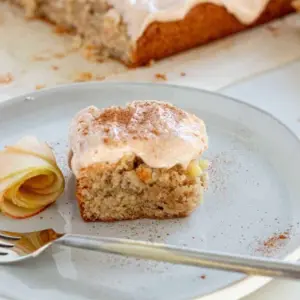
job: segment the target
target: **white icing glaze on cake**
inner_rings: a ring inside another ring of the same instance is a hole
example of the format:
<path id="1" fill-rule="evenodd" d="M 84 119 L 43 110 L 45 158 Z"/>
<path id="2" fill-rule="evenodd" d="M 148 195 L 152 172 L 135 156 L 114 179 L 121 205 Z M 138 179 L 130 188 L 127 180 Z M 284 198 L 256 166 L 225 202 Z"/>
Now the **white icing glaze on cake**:
<path id="1" fill-rule="evenodd" d="M 165 22 L 183 19 L 186 14 L 195 6 L 201 3 L 211 3 L 225 7 L 229 13 L 233 14 L 241 23 L 250 24 L 256 20 L 263 11 L 270 0 L 108 0 L 108 3 L 114 6 L 117 11 L 121 14 L 128 27 L 128 33 L 133 40 L 137 40 L 141 36 L 148 25 L 155 21 Z"/>
<path id="2" fill-rule="evenodd" d="M 96 163 L 106 162 L 111 163 L 118 162 L 125 154 L 134 154 L 141 158 L 148 166 L 155 168 L 170 168 L 177 164 L 186 166 L 200 155 L 207 149 L 207 139 L 206 128 L 204 122 L 195 116 L 164 102 L 150 101 L 135 101 L 125 107 L 113 107 L 105 109 L 98 109 L 92 106 L 80 111 L 73 120 L 70 127 L 70 148 L 72 155 L 70 164 L 75 175 L 77 175 L 80 169 Z"/>

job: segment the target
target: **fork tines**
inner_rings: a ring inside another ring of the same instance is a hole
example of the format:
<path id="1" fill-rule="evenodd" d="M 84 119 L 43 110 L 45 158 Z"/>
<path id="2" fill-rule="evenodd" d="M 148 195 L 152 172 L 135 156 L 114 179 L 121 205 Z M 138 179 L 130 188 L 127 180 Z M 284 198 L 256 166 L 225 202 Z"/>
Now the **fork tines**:
<path id="1" fill-rule="evenodd" d="M 0 231 L 0 256 L 8 255 L 5 249 L 13 248 L 14 246 L 14 242 L 19 240 L 21 237 L 16 235 L 15 233 L 3 231 Z"/>
<path id="2" fill-rule="evenodd" d="M 22 237 L 21 236 L 13 232 L 5 231 L 0 231 L 0 239 L 3 239 L 11 241 L 14 240 L 18 240 Z"/>

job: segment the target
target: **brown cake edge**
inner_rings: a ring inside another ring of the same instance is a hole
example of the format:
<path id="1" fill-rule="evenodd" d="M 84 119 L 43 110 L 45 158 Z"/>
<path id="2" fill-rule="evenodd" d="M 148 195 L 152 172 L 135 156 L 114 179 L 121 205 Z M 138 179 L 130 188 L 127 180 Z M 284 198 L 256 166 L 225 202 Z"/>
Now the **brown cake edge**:
<path id="1" fill-rule="evenodd" d="M 270 21 L 288 14 L 296 10 L 292 5 L 293 0 L 270 0 L 265 10 L 255 22 L 249 25 L 242 24 L 238 19 L 227 11 L 224 7 L 209 3 L 201 3 L 192 8 L 185 18 L 181 20 L 169 22 L 154 22 L 150 24 L 139 39 L 131 46 L 126 60 L 122 60 L 121 57 L 114 56 L 114 58 L 124 63 L 129 67 L 136 67 L 145 65 L 154 60 L 159 60 L 181 52 L 210 42 Z M 20 4 L 20 0 L 11 0 L 12 3 Z M 50 21 L 48 17 L 44 15 L 43 20 Z"/>
<path id="2" fill-rule="evenodd" d="M 148 64 L 152 60 L 158 60 L 200 45 L 206 44 L 210 42 L 230 35 L 256 26 L 270 21 L 288 14 L 294 11 L 290 0 L 271 0 L 264 11 L 256 21 L 248 26 L 241 23 L 223 7 L 214 4 L 206 3 L 195 6 L 186 16 L 183 20 L 168 22 L 154 22 L 150 24 L 143 34 L 138 40 L 132 55 L 132 60 L 129 67 L 135 67 Z"/>

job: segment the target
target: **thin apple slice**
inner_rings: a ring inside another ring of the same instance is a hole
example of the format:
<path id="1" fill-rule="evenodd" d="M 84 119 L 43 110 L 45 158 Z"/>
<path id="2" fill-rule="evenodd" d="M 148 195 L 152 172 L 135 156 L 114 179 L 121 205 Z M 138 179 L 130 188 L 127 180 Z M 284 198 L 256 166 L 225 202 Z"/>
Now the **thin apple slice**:
<path id="1" fill-rule="evenodd" d="M 57 165 L 51 149 L 46 143 L 40 143 L 35 137 L 25 137 L 15 145 L 6 147 L 4 151 L 0 151 L 0 209 L 7 215 L 16 218 L 26 218 L 36 214 L 52 203 L 55 202 L 64 190 L 64 177 Z"/>
<path id="2" fill-rule="evenodd" d="M 19 189 L 16 194 L 14 198 L 13 197 L 12 202 L 19 206 L 27 208 L 36 208 L 42 206 L 48 205 L 56 201 L 59 196 L 61 193 L 61 191 L 59 191 L 49 194 L 41 196 L 31 192 L 29 192 L 23 189 Z"/>
<path id="3" fill-rule="evenodd" d="M 39 157 L 48 161 L 52 164 L 56 164 L 56 160 L 54 155 L 51 149 L 47 144 L 43 142 L 39 142 L 37 138 L 33 136 L 25 136 L 14 145 L 12 146 L 8 146 L 5 148 L 9 151 L 14 151 L 21 152 L 34 155 L 35 156 Z"/>
<path id="4" fill-rule="evenodd" d="M 11 178 L 7 179 L 4 181 L 0 182 L 0 188 L 5 189 L 5 197 L 10 200 L 16 205 L 21 207 L 28 208 L 36 208 L 42 206 L 47 205 L 55 201 L 63 191 L 64 183 L 63 176 L 60 176 L 60 173 L 55 170 L 54 169 L 52 173 L 48 170 L 33 170 L 32 172 L 20 173 Z M 51 186 L 46 186 L 46 189 L 41 189 L 31 188 L 30 183 L 31 178 L 36 178 L 38 173 L 44 176 L 51 175 L 51 182 L 53 176 L 54 180 Z"/>
<path id="5" fill-rule="evenodd" d="M 48 184 L 51 180 L 51 185 L 47 185 L 44 179 L 40 185 L 39 183 L 39 185 L 35 183 L 34 185 L 31 184 L 31 180 L 27 180 L 22 186 L 27 189 L 27 190 L 35 193 L 39 195 L 44 195 L 56 192 L 61 190 L 64 185 L 64 178 L 62 174 L 56 170 L 47 176 L 49 177 Z M 35 180 L 38 180 L 40 178 L 34 177 Z"/>
<path id="6" fill-rule="evenodd" d="M 7 199 L 3 199 L 5 200 L 0 201 L 0 208 L 1 212 L 8 216 L 13 218 L 16 219 L 23 219 L 31 217 L 36 215 L 44 210 L 47 206 L 40 207 L 35 209 L 29 209 L 17 206 L 8 200 Z"/>
<path id="7" fill-rule="evenodd" d="M 47 174 L 40 174 L 27 180 L 28 181 L 24 182 L 23 186 L 28 188 L 32 190 L 42 190 L 47 188 L 51 188 L 53 184 L 55 181 L 55 175 L 50 172 L 46 175 Z"/>
<path id="8" fill-rule="evenodd" d="M 0 154 L 0 181 L 4 180 L 17 174 L 28 170 L 46 168 L 52 166 L 49 162 L 37 156 L 27 155 L 23 153 L 13 152 L 1 151 Z"/>

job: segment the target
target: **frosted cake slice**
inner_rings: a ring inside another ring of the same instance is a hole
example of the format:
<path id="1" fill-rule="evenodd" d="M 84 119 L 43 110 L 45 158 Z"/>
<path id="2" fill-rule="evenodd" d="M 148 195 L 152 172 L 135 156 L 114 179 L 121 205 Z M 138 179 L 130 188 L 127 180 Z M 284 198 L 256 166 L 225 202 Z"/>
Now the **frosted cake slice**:
<path id="1" fill-rule="evenodd" d="M 199 204 L 206 186 L 207 175 L 205 171 L 207 163 L 199 158 L 208 147 L 206 129 L 204 122 L 194 115 L 188 113 L 168 103 L 155 101 L 135 101 L 124 107 L 113 107 L 101 109 L 91 106 L 79 112 L 72 121 L 70 129 L 70 166 L 76 177 L 76 193 L 82 217 L 85 221 L 108 221 L 129 220 L 141 218 L 155 218 L 162 219 L 188 216 Z"/>
<path id="2" fill-rule="evenodd" d="M 17 4 L 23 8 L 27 16 L 43 18 L 55 24 L 63 31 L 73 31 L 80 39 L 86 48 L 84 52 L 87 57 L 96 57 L 102 59 L 107 56 L 116 58 L 129 66 L 140 66 L 148 63 L 194 47 L 264 23 L 287 14 L 293 11 L 291 4 L 292 0 L 143 0 L 15 0 L 8 0 Z"/>

